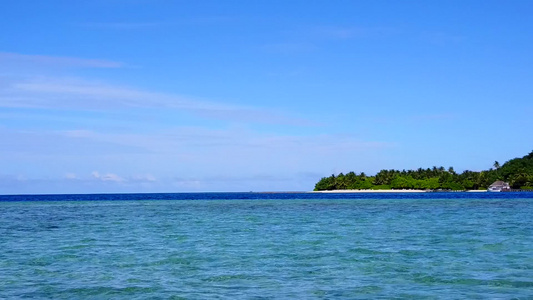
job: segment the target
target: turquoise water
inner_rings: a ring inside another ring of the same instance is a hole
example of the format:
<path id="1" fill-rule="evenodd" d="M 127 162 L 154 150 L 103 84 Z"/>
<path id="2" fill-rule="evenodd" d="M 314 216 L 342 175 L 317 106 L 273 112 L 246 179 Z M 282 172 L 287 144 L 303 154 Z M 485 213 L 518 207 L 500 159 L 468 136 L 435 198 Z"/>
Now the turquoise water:
<path id="1" fill-rule="evenodd" d="M 325 299 L 414 298 L 427 299 L 533 299 L 533 199 L 517 195 L 512 197 L 478 198 L 474 196 L 464 199 L 455 195 L 409 196 L 372 195 L 346 199 L 341 196 L 322 196 L 321 200 L 306 195 L 304 200 L 286 193 L 280 200 L 276 195 L 257 196 L 252 199 L 233 199 L 230 194 L 218 199 L 189 200 L 183 195 L 181 200 L 153 200 L 145 196 L 136 200 L 110 201 L 112 194 L 88 201 L 60 196 L 32 201 L 31 197 L 14 202 L 5 196 L 0 204 L 0 298 L 31 298 L 78 299 L 82 298 L 145 299 L 269 299 L 276 298 Z"/>

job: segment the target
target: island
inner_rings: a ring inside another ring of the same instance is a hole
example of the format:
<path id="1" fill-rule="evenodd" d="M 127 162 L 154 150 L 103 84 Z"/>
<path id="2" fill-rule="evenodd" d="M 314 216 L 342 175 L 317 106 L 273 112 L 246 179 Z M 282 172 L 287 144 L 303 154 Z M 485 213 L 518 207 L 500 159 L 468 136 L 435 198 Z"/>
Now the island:
<path id="1" fill-rule="evenodd" d="M 352 171 L 346 174 L 342 173 L 321 178 L 315 185 L 314 191 L 370 191 L 382 192 L 397 191 L 416 192 L 420 191 L 502 191 L 502 187 L 497 190 L 493 186 L 502 186 L 504 191 L 533 191 L 533 151 L 524 157 L 511 159 L 502 165 L 496 160 L 490 170 L 476 171 L 465 170 L 462 174 L 455 172 L 453 166 L 447 169 L 443 167 L 421 168 L 414 170 L 381 170 L 374 176 L 369 176 L 362 172 L 358 174 Z"/>

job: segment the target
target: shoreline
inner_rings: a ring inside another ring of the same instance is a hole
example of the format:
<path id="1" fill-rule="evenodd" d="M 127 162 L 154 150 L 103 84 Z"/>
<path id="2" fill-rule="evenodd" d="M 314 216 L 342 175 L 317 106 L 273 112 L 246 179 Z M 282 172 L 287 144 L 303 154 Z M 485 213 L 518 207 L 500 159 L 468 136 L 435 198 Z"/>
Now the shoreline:
<path id="1" fill-rule="evenodd" d="M 424 190 L 405 189 L 397 190 L 374 190 L 367 189 L 363 190 L 335 190 L 313 191 L 309 192 L 312 193 L 427 193 L 438 192 L 440 191 Z M 480 193 L 487 192 L 487 190 L 467 190 L 465 191 L 450 191 L 453 192 L 469 192 Z M 450 192 L 448 191 L 441 191 L 444 192 Z"/>

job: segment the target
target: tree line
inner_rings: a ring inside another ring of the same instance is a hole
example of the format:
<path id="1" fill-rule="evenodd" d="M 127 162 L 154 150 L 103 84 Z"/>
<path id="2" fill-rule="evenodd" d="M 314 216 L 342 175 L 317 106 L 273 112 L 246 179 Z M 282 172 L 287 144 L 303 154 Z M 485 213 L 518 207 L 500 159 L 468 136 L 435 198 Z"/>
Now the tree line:
<path id="1" fill-rule="evenodd" d="M 374 176 L 367 176 L 363 171 L 359 174 L 352 172 L 324 177 L 317 182 L 314 191 L 327 190 L 364 189 L 409 189 L 432 190 L 468 190 L 487 189 L 489 185 L 498 180 L 508 182 L 513 189 L 526 189 L 533 190 L 533 151 L 522 158 L 511 159 L 502 165 L 499 162 L 495 161 L 491 169 L 477 172 L 467 170 L 461 173 L 455 172 L 452 166 L 447 169 L 443 167 L 421 168 L 414 170 L 381 170 Z"/>

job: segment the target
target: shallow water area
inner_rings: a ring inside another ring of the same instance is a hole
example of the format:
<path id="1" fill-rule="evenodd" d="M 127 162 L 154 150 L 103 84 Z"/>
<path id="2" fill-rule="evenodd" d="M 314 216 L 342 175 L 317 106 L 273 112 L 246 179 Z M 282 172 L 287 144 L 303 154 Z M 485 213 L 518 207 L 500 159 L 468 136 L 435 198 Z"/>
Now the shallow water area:
<path id="1" fill-rule="evenodd" d="M 314 194 L 207 193 L 192 194 L 0 196 L 0 298 L 52 298 L 56 299 L 89 298 L 139 299 L 152 298 L 211 298 L 234 299 L 266 298 L 343 299 L 394 298 L 512 298 L 523 299 L 533 297 L 533 224 L 533 193 L 474 194 L 470 193 L 429 193 L 413 195 L 381 194 L 364 195 Z"/>

